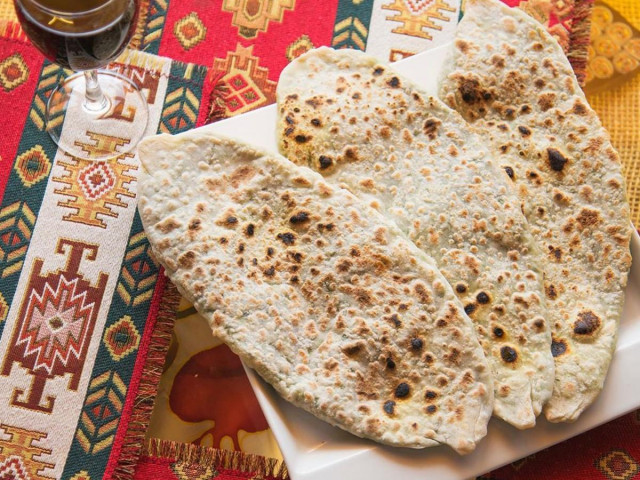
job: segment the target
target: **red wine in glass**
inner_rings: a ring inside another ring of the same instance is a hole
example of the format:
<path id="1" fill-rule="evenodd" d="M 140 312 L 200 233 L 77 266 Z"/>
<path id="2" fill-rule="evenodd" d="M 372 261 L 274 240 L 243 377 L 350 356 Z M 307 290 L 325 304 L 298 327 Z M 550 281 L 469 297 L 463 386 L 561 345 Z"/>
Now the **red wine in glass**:
<path id="1" fill-rule="evenodd" d="M 116 72 L 98 69 L 113 61 L 126 48 L 135 28 L 138 9 L 137 0 L 14 0 L 16 12 L 24 31 L 31 41 L 50 61 L 77 72 L 60 83 L 50 96 L 46 112 L 45 127 L 59 147 L 74 157 L 93 160 L 101 160 L 122 154 L 132 150 L 145 133 L 148 117 L 148 108 L 144 97 L 134 82 Z M 119 138 L 119 142 L 110 142 L 115 150 L 86 148 L 93 134 Z M 122 103 L 126 103 L 127 111 L 136 113 L 128 121 L 128 125 L 119 124 L 109 113 L 117 108 L 122 109 Z M 58 119 L 62 114 L 65 119 L 64 123 Z"/>

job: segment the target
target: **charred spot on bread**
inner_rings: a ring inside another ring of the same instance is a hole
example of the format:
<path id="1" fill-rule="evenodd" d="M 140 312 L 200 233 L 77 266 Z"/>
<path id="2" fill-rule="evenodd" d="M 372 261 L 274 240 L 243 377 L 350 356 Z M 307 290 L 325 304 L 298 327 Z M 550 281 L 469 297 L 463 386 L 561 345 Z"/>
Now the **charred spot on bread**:
<path id="1" fill-rule="evenodd" d="M 573 330 L 576 335 L 581 336 L 592 336 L 600 327 L 601 323 L 601 319 L 593 312 L 589 310 L 586 310 L 578 313 L 578 319 L 574 322 L 573 326 Z"/>
<path id="2" fill-rule="evenodd" d="M 279 240 L 282 241 L 285 245 L 289 246 L 295 244 L 295 235 L 291 232 L 283 232 L 285 233 L 280 233 L 275 237 Z"/>
<path id="3" fill-rule="evenodd" d="M 549 165 L 551 169 L 557 172 L 562 172 L 568 160 L 560 151 L 554 148 L 547 148 L 547 152 Z"/>
<path id="4" fill-rule="evenodd" d="M 396 402 L 392 401 L 388 401 L 384 403 L 383 408 L 384 412 L 388 414 L 389 415 L 393 415 L 394 413 Z"/>
<path id="5" fill-rule="evenodd" d="M 398 384 L 395 390 L 394 394 L 396 398 L 404 398 L 410 395 L 410 386 L 405 382 L 400 382 L 402 383 Z"/>
<path id="6" fill-rule="evenodd" d="M 500 349 L 500 353 L 502 358 L 504 362 L 509 363 L 513 363 L 517 361 L 518 357 L 517 351 L 512 347 L 510 346 L 504 346 Z"/>
<path id="7" fill-rule="evenodd" d="M 398 77 L 394 76 L 387 81 L 387 85 L 393 88 L 398 88 L 400 85 L 400 81 Z"/>
<path id="8" fill-rule="evenodd" d="M 482 291 L 477 294 L 476 299 L 479 304 L 487 304 L 490 302 L 490 298 L 488 294 L 486 292 Z"/>
<path id="9" fill-rule="evenodd" d="M 509 166 L 505 166 L 504 169 L 508 176 L 513 180 L 515 176 L 515 174 L 513 168 Z"/>
<path id="10" fill-rule="evenodd" d="M 329 157 L 325 155 L 320 155 L 318 158 L 320 169 L 321 170 L 325 170 L 329 168 L 333 165 L 333 160 Z"/>
<path id="11" fill-rule="evenodd" d="M 302 224 L 308 221 L 310 217 L 308 212 L 304 211 L 300 211 L 291 216 L 289 220 L 291 224 L 297 225 Z"/>
<path id="12" fill-rule="evenodd" d="M 526 137 L 530 135 L 531 135 L 531 131 L 528 127 L 524 126 L 518 126 L 518 129 L 522 136 Z"/>
<path id="13" fill-rule="evenodd" d="M 558 357 L 564 354 L 567 350 L 567 342 L 563 339 L 557 339 L 553 338 L 552 340 L 551 347 L 551 351 L 553 358 Z"/>

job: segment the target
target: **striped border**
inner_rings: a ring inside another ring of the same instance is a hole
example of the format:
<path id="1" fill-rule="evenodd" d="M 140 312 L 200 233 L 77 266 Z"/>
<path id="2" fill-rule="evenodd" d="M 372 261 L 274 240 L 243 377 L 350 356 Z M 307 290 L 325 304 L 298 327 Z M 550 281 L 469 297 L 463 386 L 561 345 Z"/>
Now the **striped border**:
<path id="1" fill-rule="evenodd" d="M 135 397 L 129 396 L 122 416 L 118 433 L 113 445 L 111 457 L 104 474 L 104 479 L 125 480 L 131 479 L 141 454 L 146 430 L 148 426 L 173 329 L 176 311 L 180 296 L 174 286 L 168 282 L 165 276 L 161 272 L 148 318 L 143 339 L 130 386 L 130 391 L 137 391 Z"/>
<path id="2" fill-rule="evenodd" d="M 78 439 L 79 434 L 85 433 L 82 427 L 83 417 L 86 413 L 87 403 L 87 396 L 76 425 L 73 439 L 64 468 L 62 478 L 70 478 L 81 470 L 85 470 L 91 479 L 100 478 L 109 464 L 117 458 L 116 445 L 119 438 L 123 436 L 127 428 L 127 420 L 131 413 L 128 409 L 134 397 L 139 393 L 136 386 L 141 377 L 141 364 L 147 356 L 149 338 L 158 313 L 158 305 L 162 300 L 164 280 L 159 266 L 155 274 L 157 279 L 151 297 L 138 303 L 134 301 L 126 302 L 117 291 L 117 286 L 114 292 L 104 328 L 101 334 L 101 343 L 96 354 L 94 366 L 91 372 L 91 381 L 105 374 L 117 374 L 126 387 L 121 415 L 114 433 L 108 432 L 113 438 L 110 446 L 96 453 L 87 451 L 83 448 Z M 109 328 L 125 317 L 129 317 L 129 321 L 134 325 L 141 337 L 137 349 L 119 360 L 113 359 L 105 343 L 104 335 Z M 143 229 L 138 213 L 136 211 L 131 227 L 124 256 L 126 257 L 131 239 L 139 236 Z M 122 280 L 126 264 L 123 260 L 117 284 Z"/>
<path id="3" fill-rule="evenodd" d="M 0 206 L 0 211 L 4 211 L 9 206 L 19 203 L 21 209 L 26 209 L 37 219 L 43 200 L 52 169 L 35 184 L 28 186 L 24 185 L 14 166 L 17 159 L 24 153 L 39 145 L 53 167 L 57 150 L 57 148 L 46 131 L 40 130 L 33 120 L 31 112 L 38 108 L 38 102 L 41 97 L 38 94 L 38 88 L 43 83 L 45 72 L 49 70 L 52 64 L 45 60 L 38 75 L 38 80 L 27 118 L 16 153 L 15 158 L 2 160 L 11 166 Z M 2 294 L 7 305 L 12 305 L 20 277 L 28 251 L 29 246 L 22 254 L 16 257 L 10 253 L 4 259 L 0 258 L 0 279 L 2 279 Z M 50 78 L 46 87 L 41 89 L 40 94 L 46 90 L 51 90 L 57 85 L 62 69 L 57 69 L 56 78 Z M 0 337 L 1 335 L 7 322 L 0 322 Z M 30 235 L 32 236 L 35 228 L 35 221 L 31 228 Z"/>

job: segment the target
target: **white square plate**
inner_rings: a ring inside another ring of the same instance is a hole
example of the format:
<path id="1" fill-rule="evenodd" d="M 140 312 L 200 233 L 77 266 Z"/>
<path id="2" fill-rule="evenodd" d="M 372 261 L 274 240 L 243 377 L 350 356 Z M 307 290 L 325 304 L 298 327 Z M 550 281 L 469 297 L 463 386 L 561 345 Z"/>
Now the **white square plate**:
<path id="1" fill-rule="evenodd" d="M 286 402 L 251 370 L 247 369 L 248 376 L 269 424 L 278 441 L 293 480 L 361 479 L 384 480 L 391 478 L 453 480 L 470 478 L 501 466 L 595 427 L 630 411 L 640 406 L 640 295 L 640 265 L 635 261 L 630 274 L 617 348 L 603 392 L 592 406 L 574 424 L 551 424 L 540 418 L 536 427 L 530 430 L 520 431 L 497 419 L 491 419 L 487 435 L 472 454 L 462 457 L 446 447 L 417 450 L 389 447 L 356 437 L 317 419 L 310 414 Z M 275 152 L 277 148 L 275 129 L 276 107 L 272 105 L 267 107 L 200 128 L 240 139 Z M 448 46 L 445 45 L 393 64 L 396 69 L 432 94 L 436 93 L 438 77 Z M 640 237 L 635 233 L 632 239 L 632 258 L 640 258 Z"/>

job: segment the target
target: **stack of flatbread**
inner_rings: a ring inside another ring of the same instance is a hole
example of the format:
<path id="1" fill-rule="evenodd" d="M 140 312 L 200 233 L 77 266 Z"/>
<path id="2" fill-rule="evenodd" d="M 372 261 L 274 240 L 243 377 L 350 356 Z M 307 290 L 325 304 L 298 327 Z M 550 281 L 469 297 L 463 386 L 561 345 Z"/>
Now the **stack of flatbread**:
<path id="1" fill-rule="evenodd" d="M 631 261 L 629 245 L 632 230 L 619 158 L 597 116 L 588 103 L 561 48 L 543 27 L 518 9 L 512 10 L 495 0 L 472 0 L 467 3 L 467 14 L 458 29 L 448 68 L 442 82 L 442 98 L 460 113 L 485 139 L 494 161 L 508 172 L 523 205 L 524 212 L 537 245 L 546 257 L 543 265 L 548 319 L 553 333 L 552 352 L 557 366 L 552 397 L 545 407 L 545 416 L 551 421 L 573 421 L 592 403 L 601 390 L 615 346 L 618 322 L 622 312 L 624 292 Z"/>
<path id="2" fill-rule="evenodd" d="M 211 324 L 212 330 L 286 399 L 326 421 L 356 435 L 392 445 L 418 448 L 444 444 L 468 454 L 485 434 L 492 413 L 518 428 L 531 428 L 542 410 L 553 421 L 574 420 L 601 390 L 614 347 L 630 262 L 629 245 L 631 230 L 620 165 L 604 130 L 588 105 L 559 46 L 535 21 L 492 0 L 469 0 L 442 84 L 442 100 L 432 97 L 391 69 L 361 52 L 318 49 L 302 56 L 284 70 L 279 83 L 277 133 L 282 157 L 230 139 L 196 131 L 172 137 L 164 135 L 145 140 L 139 149 L 144 171 L 139 183 L 141 216 L 154 251 L 170 278 Z"/>

